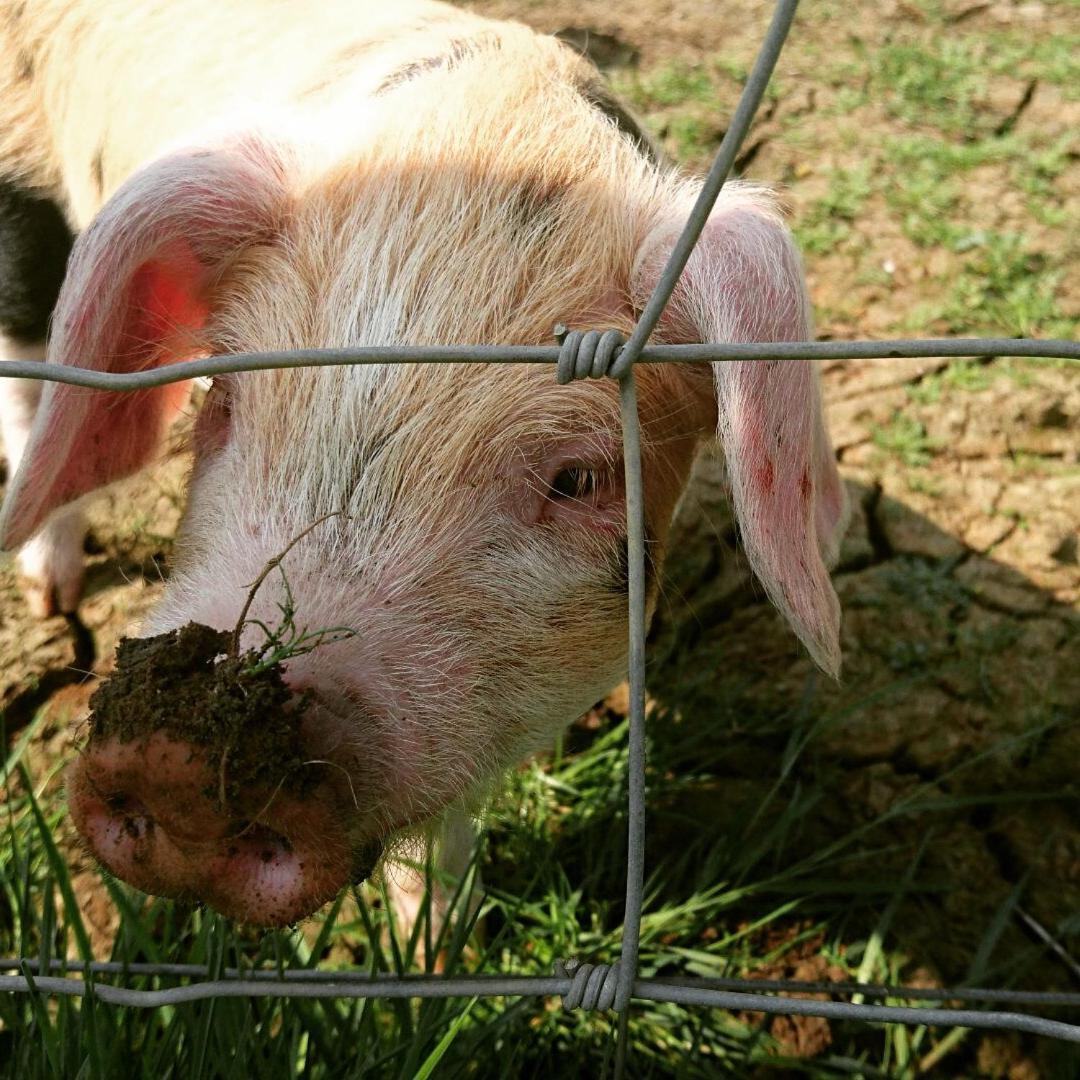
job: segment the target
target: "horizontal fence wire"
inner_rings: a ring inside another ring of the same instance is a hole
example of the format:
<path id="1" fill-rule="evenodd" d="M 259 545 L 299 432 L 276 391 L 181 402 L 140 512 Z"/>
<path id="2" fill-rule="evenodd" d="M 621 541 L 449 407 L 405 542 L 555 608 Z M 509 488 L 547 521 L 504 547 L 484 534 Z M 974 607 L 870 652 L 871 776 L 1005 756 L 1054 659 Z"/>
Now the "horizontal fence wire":
<path id="1" fill-rule="evenodd" d="M 910 1000 L 978 1002 L 994 1004 L 1017 1004 L 1055 1006 L 1080 1009 L 1080 992 L 1040 991 L 958 986 L 944 987 L 912 986 L 852 981 L 816 981 L 781 979 L 700 977 L 670 977 L 653 980 L 668 985 L 734 991 L 816 993 Z M 46 971 L 101 976 L 208 979 L 214 976 L 223 981 L 310 983 L 343 983 L 399 980 L 405 982 L 429 979 L 426 975 L 400 976 L 349 969 L 331 970 L 312 968 L 246 968 L 226 967 L 215 971 L 202 964 L 107 961 L 83 961 L 76 958 L 53 958 L 44 965 Z M 0 958 L 0 972 L 26 969 L 36 975 L 43 965 L 37 958 Z"/>
<path id="2" fill-rule="evenodd" d="M 1035 1015 L 994 1010 L 869 1004 L 788 996 L 793 994 L 854 995 L 882 999 L 1080 1008 L 1080 994 L 974 988 L 937 988 L 779 980 L 638 977 L 637 960 L 644 805 L 644 609 L 634 589 L 634 565 L 643 574 L 643 535 L 629 520 L 631 580 L 631 736 L 630 853 L 622 961 L 618 967 L 581 965 L 605 984 L 614 975 L 619 987 L 611 999 L 620 1015 L 615 1075 L 624 1072 L 630 999 L 714 1007 L 743 1012 L 811 1016 L 864 1022 L 1012 1030 L 1080 1043 L 1080 1026 Z M 795 13 L 798 0 L 779 0 L 760 52 L 699 197 L 646 306 L 626 343 L 614 349 L 606 374 L 620 380 L 630 520 L 640 516 L 640 468 L 633 368 L 636 364 L 770 360 L 871 360 L 964 357 L 1037 357 L 1080 361 L 1080 342 L 1010 338 L 895 339 L 880 341 L 814 341 L 767 343 L 647 344 L 714 204 L 757 109 Z M 199 965 L 68 961 L 52 960 L 43 971 L 35 960 L 0 958 L 0 971 L 19 971 L 19 975 L 0 975 L 0 990 L 93 998 L 112 1004 L 146 1008 L 223 997 L 326 998 L 438 998 L 484 996 L 571 996 L 577 983 L 566 964 L 553 976 L 402 976 L 349 971 L 227 969 L 216 977 Z M 461 345 L 308 349 L 213 356 L 140 372 L 114 373 L 71 365 L 0 361 L 0 378 L 21 378 L 114 392 L 135 391 L 187 380 L 262 370 L 353 365 L 453 363 L 556 364 L 564 350 L 558 346 Z M 201 980 L 157 989 L 135 989 L 99 981 L 116 976 L 128 978 L 179 978 Z"/>
<path id="3" fill-rule="evenodd" d="M 456 346 L 382 346 L 259 352 L 212 356 L 139 372 L 119 373 L 74 366 L 25 361 L 0 361 L 0 377 L 21 378 L 116 392 L 136 391 L 193 379 L 215 377 L 251 371 L 381 364 L 495 363 L 508 364 L 557 364 L 561 352 L 556 346 L 460 345 Z M 1001 338 L 911 338 L 905 339 L 755 343 L 658 344 L 645 346 L 634 364 L 768 360 L 878 360 L 912 358 L 970 358 L 1023 357 L 1080 361 L 1080 342 L 1061 339 Z"/>
<path id="4" fill-rule="evenodd" d="M 569 995 L 574 980 L 557 976 L 402 976 L 320 972 L 318 978 L 299 978 L 300 972 L 260 972 L 235 978 L 210 980 L 156 990 L 141 990 L 104 984 L 95 980 L 35 975 L 27 962 L 4 960 L 1 966 L 20 965 L 23 976 L 0 976 L 0 991 L 44 993 L 51 996 L 92 997 L 105 1003 L 138 1008 L 153 1008 L 221 998 L 386 999 L 425 999 L 485 996 L 544 997 Z M 858 1004 L 760 993 L 766 985 L 750 980 L 729 980 L 724 984 L 750 988 L 737 991 L 714 986 L 720 980 L 634 978 L 631 999 L 720 1008 L 733 1011 L 922 1026 L 960 1027 L 1018 1031 L 1080 1044 L 1080 1026 L 1037 1015 L 990 1010 Z M 921 997 L 924 990 L 870 986 L 854 991 L 874 996 Z M 787 992 L 837 992 L 832 984 L 792 984 L 775 982 Z M 1000 1001 L 1000 991 L 960 991 L 956 1000 Z M 1077 995 L 1049 995 L 1054 1001 L 1038 1000 L 1041 1005 L 1078 1005 Z M 953 991 L 937 991 L 931 1000 L 947 1000 Z M 807 990 L 793 990 L 793 986 L 809 986 Z"/>

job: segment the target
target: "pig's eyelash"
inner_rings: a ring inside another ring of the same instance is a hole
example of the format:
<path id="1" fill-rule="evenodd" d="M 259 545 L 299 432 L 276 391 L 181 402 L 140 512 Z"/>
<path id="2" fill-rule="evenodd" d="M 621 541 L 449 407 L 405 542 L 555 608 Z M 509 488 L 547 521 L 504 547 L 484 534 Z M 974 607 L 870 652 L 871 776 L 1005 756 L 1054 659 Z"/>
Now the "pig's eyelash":
<path id="1" fill-rule="evenodd" d="M 552 480 L 546 493 L 548 498 L 554 501 L 572 500 L 577 501 L 587 501 L 596 494 L 600 483 L 599 470 L 578 466 L 562 468 Z"/>

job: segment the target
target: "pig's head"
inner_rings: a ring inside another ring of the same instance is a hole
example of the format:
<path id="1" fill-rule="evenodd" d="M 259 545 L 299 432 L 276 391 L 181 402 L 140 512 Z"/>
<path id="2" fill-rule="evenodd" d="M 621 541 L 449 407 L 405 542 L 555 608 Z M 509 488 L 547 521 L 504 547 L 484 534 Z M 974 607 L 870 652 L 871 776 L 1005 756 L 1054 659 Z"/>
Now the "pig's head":
<path id="1" fill-rule="evenodd" d="M 354 634 L 289 660 L 284 674 L 295 692 L 309 695 L 302 736 L 321 781 L 302 803 L 269 783 L 224 805 L 207 794 L 215 781 L 197 755 L 167 736 L 90 745 L 69 776 L 73 815 L 90 848 L 111 871 L 147 891 L 198 898 L 244 921 L 280 924 L 306 915 L 367 869 L 364 852 L 475 792 L 594 703 L 625 674 L 627 640 L 624 487 L 617 387 L 607 380 L 557 387 L 550 366 L 432 364 L 280 370 L 216 378 L 196 423 L 189 502 L 173 575 L 146 634 L 194 622 L 231 629 L 261 568 L 314 520 L 335 513 L 296 544 L 282 562 L 301 627 L 349 627 Z M 550 343 L 554 324 L 629 329 L 658 275 L 693 196 L 693 185 L 655 166 L 579 97 L 554 106 L 549 123 L 512 123 L 513 109 L 495 102 L 483 140 L 446 128 L 313 169 L 305 155 L 252 137 L 214 150 L 176 154 L 133 176 L 78 241 L 53 326 L 51 360 L 117 371 L 143 369 L 199 353 L 385 344 Z M 822 419 L 815 371 L 805 363 L 639 366 L 650 598 L 654 599 L 670 520 L 701 440 L 721 438 L 745 545 L 762 583 L 821 667 L 838 671 L 838 606 L 826 572 L 843 521 L 843 499 Z M 669 342 L 802 339 L 810 332 L 799 259 L 766 193 L 732 185 L 715 210 L 656 336 Z M 23 542 L 53 509 L 136 470 L 153 456 L 184 395 L 175 387 L 121 396 L 52 385 L 46 391 L 35 434 L 4 511 L 4 543 Z M 256 595 L 242 639 L 253 647 L 280 617 L 283 581 L 272 575 Z"/>

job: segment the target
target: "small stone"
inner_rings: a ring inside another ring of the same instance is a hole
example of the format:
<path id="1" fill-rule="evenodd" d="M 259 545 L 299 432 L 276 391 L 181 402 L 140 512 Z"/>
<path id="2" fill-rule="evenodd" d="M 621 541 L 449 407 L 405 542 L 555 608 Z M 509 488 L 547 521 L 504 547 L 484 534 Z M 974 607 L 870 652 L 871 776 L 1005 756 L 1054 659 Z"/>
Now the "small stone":
<path id="1" fill-rule="evenodd" d="M 1080 560 L 1078 556 L 1078 534 L 1074 532 L 1065 536 L 1057 546 L 1051 551 L 1051 556 L 1055 561 L 1067 565 L 1077 565 Z"/>
<path id="2" fill-rule="evenodd" d="M 957 556 L 964 551 L 964 544 L 956 537 L 945 531 L 908 505 L 888 496 L 883 496 L 879 503 L 876 514 L 876 520 L 890 548 L 895 552 L 922 556 L 927 558 L 940 559 Z"/>

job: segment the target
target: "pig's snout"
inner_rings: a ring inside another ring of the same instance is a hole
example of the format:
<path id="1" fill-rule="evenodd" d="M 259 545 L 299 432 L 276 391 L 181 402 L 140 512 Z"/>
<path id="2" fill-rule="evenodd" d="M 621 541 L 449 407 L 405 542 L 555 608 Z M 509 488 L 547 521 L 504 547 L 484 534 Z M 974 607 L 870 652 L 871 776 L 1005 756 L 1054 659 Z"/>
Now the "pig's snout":
<path id="1" fill-rule="evenodd" d="M 68 772 L 69 799 L 73 820 L 92 853 L 109 871 L 145 892 L 206 903 L 228 917 L 259 925 L 285 925 L 311 913 L 345 887 L 369 875 L 381 851 L 375 842 L 354 849 L 337 801 L 317 789 L 303 797 L 282 788 L 257 788 L 226 804 L 219 797 L 220 780 L 210 760 L 192 746 L 159 731 L 127 743 L 114 738 L 93 741 Z"/>

